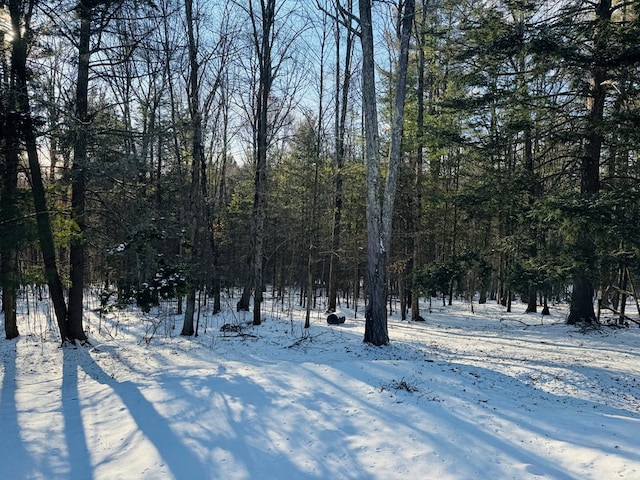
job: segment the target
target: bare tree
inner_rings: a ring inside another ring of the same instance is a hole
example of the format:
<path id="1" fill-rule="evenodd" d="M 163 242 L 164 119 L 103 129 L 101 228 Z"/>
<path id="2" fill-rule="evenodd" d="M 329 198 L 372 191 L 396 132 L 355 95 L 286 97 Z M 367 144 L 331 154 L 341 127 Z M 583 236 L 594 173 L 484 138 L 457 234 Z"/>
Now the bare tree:
<path id="1" fill-rule="evenodd" d="M 335 185 L 331 258 L 330 256 L 328 291 L 328 312 L 335 312 L 336 308 L 337 286 L 337 270 L 341 240 L 342 211 L 343 197 L 343 172 L 345 155 L 346 129 L 346 123 L 348 108 L 348 98 L 352 75 L 351 66 L 354 32 L 351 14 L 353 0 L 348 0 L 347 6 L 342 9 L 338 8 L 335 15 L 336 27 L 336 69 L 335 112 L 335 175 L 334 179 Z M 340 56 L 341 52 L 340 45 L 341 30 L 340 23 L 344 23 L 346 27 L 346 43 L 344 53 L 344 68 L 341 79 Z"/>
<path id="2" fill-rule="evenodd" d="M 369 292 L 366 316 L 364 341 L 378 346 L 388 344 L 389 340 L 388 334 L 386 305 L 387 293 L 388 259 L 391 241 L 392 218 L 396 189 L 398 168 L 401 156 L 401 145 L 403 129 L 409 42 L 415 7 L 415 0 L 407 0 L 400 4 L 399 13 L 402 17 L 400 49 L 394 104 L 394 113 L 389 161 L 384 190 L 380 189 L 381 168 L 375 80 L 374 43 L 371 10 L 371 0 L 359 0 L 362 54 L 362 86 L 365 132 L 365 158 L 367 170 L 367 267 Z"/>
<path id="3" fill-rule="evenodd" d="M 204 165 L 204 147 L 202 127 L 202 114 L 200 102 L 200 80 L 198 54 L 198 46 L 194 30 L 195 26 L 194 21 L 193 0 L 184 0 L 188 39 L 189 77 L 188 91 L 189 101 L 189 109 L 191 117 L 192 141 L 191 187 L 189 197 L 191 220 L 189 263 L 191 267 L 189 288 L 187 293 L 184 320 L 181 335 L 194 335 L 194 318 L 196 298 L 196 285 L 194 262 L 202 253 L 202 245 L 200 231 L 203 224 L 204 210 L 204 198 L 202 187 L 205 183 L 201 178 Z"/>
<path id="4" fill-rule="evenodd" d="M 273 33 L 276 10 L 276 0 L 265 0 L 260 2 L 261 10 L 259 18 L 254 12 L 253 1 L 248 2 L 253 31 L 253 39 L 255 51 L 259 61 L 259 80 L 257 106 L 256 110 L 257 126 L 256 132 L 255 175 L 254 181 L 255 191 L 252 220 L 253 272 L 254 303 L 253 320 L 254 325 L 261 325 L 261 305 L 263 297 L 264 224 L 265 218 L 266 190 L 267 153 L 268 145 L 268 109 L 273 77 L 272 51 L 274 38 Z"/>
<path id="5" fill-rule="evenodd" d="M 274 0 L 261 0 L 258 7 L 255 0 L 250 0 L 246 6 L 243 1 L 234 3 L 247 14 L 251 25 L 250 41 L 254 56 L 249 61 L 255 61 L 255 65 L 251 65 L 257 74 L 248 106 L 245 110 L 249 113 L 252 130 L 252 157 L 254 169 L 254 197 L 251 220 L 251 253 L 249 262 L 252 275 L 251 286 L 246 285 L 237 309 L 248 310 L 250 290 L 253 289 L 254 299 L 253 324 L 261 325 L 261 306 L 264 287 L 265 247 L 265 225 L 266 211 L 268 154 L 276 136 L 285 125 L 291 121 L 290 114 L 297 104 L 297 94 L 301 84 L 301 69 L 295 69 L 297 53 L 293 47 L 306 26 L 291 28 L 290 20 L 296 12 L 297 2 L 286 2 Z M 274 91 L 274 83 L 278 79 L 283 79 L 283 84 L 277 86 L 283 89 L 281 97 L 277 97 Z M 287 10 L 282 10 L 286 4 Z"/>

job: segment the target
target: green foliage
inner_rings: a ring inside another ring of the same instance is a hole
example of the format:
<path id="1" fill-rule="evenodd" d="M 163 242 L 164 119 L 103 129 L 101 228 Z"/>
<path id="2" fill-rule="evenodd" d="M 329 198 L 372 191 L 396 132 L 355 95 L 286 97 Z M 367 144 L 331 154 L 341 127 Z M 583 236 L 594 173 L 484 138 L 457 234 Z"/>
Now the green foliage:
<path id="1" fill-rule="evenodd" d="M 451 283 L 458 272 L 455 263 L 456 262 L 446 262 L 436 263 L 422 269 L 418 273 L 414 288 L 415 292 L 419 294 L 427 294 L 433 297 L 437 296 L 438 292 L 444 293 L 447 292 Z"/>
<path id="2" fill-rule="evenodd" d="M 46 285 L 46 279 L 44 269 L 44 267 L 39 265 L 34 265 L 32 266 L 26 266 L 22 268 L 21 275 L 21 281 L 22 285 Z"/>
<path id="3" fill-rule="evenodd" d="M 571 281 L 571 269 L 563 266 L 555 262 L 550 264 L 540 263 L 541 259 L 535 258 L 530 261 L 513 263 L 508 273 L 508 277 L 507 282 L 513 292 L 526 297 L 532 288 L 536 291 L 545 292 L 548 296 L 554 292 L 562 291 Z"/>
<path id="4" fill-rule="evenodd" d="M 30 192 L 22 189 L 17 189 L 11 197 L 3 196 L 5 204 L 0 204 L 0 233 L 2 236 L 2 241 L 0 241 L 0 248 L 5 248 L 19 250 L 25 249 L 37 242 L 37 232 L 35 219 L 31 214 L 32 205 Z"/>
<path id="5" fill-rule="evenodd" d="M 447 261 L 434 263 L 420 270 L 417 276 L 417 280 L 414 286 L 415 292 L 419 294 L 428 294 L 435 297 L 438 293 L 445 295 L 453 285 L 457 285 L 458 292 L 471 297 L 475 292 L 475 286 L 485 290 L 489 286 L 492 270 L 491 265 L 483 255 L 476 251 L 466 250 L 457 256 L 451 257 Z"/>
<path id="6" fill-rule="evenodd" d="M 60 213 L 51 217 L 52 228 L 54 235 L 54 241 L 57 248 L 67 248 L 73 240 L 79 238 L 81 234 L 80 230 L 76 222 L 68 215 Z"/>
<path id="7" fill-rule="evenodd" d="M 583 2 L 564 3 L 550 11 L 545 4 L 522 0 L 492 2 L 419 2 L 410 61 L 403 147 L 390 263 L 402 266 L 394 273 L 412 279 L 413 247 L 418 245 L 416 262 L 421 268 L 415 290 L 431 294 L 448 292 L 451 287 L 468 294 L 474 289 L 528 293 L 531 288 L 548 293 L 562 291 L 572 282 L 572 272 L 582 269 L 604 284 L 615 282 L 616 272 L 624 266 L 640 277 L 640 196 L 638 192 L 639 94 L 637 4 L 631 3 L 616 11 L 597 59 L 606 71 L 604 113 L 594 129 L 602 136 L 599 195 L 578 194 L 587 123 L 589 72 L 593 64 L 594 6 Z M 117 47 L 103 53 L 92 74 L 91 122 L 85 129 L 88 135 L 86 243 L 91 281 L 119 286 L 104 293 L 104 306 L 136 300 L 146 310 L 165 296 L 179 295 L 183 286 L 172 275 L 196 277 L 203 284 L 216 280 L 236 287 L 250 279 L 251 220 L 254 198 L 254 171 L 251 160 L 234 162 L 227 148 L 252 150 L 254 138 L 243 138 L 244 129 L 256 119 L 235 116 L 243 104 L 250 110 L 251 100 L 241 88 L 214 91 L 217 84 L 242 85 L 245 79 L 233 78 L 245 60 L 230 52 L 224 80 L 215 76 L 218 55 L 202 53 L 201 85 L 213 91 L 201 99 L 206 107 L 206 185 L 213 222 L 202 229 L 215 240 L 216 269 L 211 258 L 200 258 L 197 266 L 183 264 L 192 247 L 188 233 L 191 214 L 189 196 L 191 129 L 179 48 L 173 49 L 162 28 L 149 29 L 130 18 L 122 29 L 139 36 L 126 53 Z M 333 225 L 334 193 L 332 82 L 325 82 L 324 100 L 329 101 L 322 123 L 310 113 L 269 111 L 298 119 L 299 123 L 271 143 L 268 153 L 267 218 L 265 224 L 265 275 L 271 282 L 304 283 L 310 246 L 314 251 L 314 274 L 321 282 L 327 279 Z M 80 229 L 70 218 L 69 171 L 75 132 L 66 74 L 75 68 L 68 60 L 66 37 L 49 37 L 51 29 L 42 31 L 32 49 L 34 112 L 47 120 L 40 133 L 43 151 L 49 147 L 56 161 L 48 188 L 56 244 L 62 261 Z M 350 91 L 343 187 L 339 281 L 344 285 L 354 282 L 366 260 L 365 183 L 358 91 Z M 36 238 L 29 191 L 21 191 L 12 212 L 3 207 L 2 247 L 17 246 L 23 259 Z M 382 155 L 387 151 L 392 111 L 395 35 L 388 31 L 389 63 L 380 62 L 383 93 L 380 98 Z M 22 267 L 23 282 L 40 282 L 41 268 Z M 113 31 L 104 31 L 104 44 L 117 45 L 121 40 Z M 221 120 L 230 104 L 229 130 L 224 137 Z M 278 105 L 288 104 L 287 92 L 275 93 Z M 418 101 L 424 106 L 422 132 L 418 125 Z M 169 38 L 179 21 L 167 23 Z M 586 236 L 594 245 L 580 247 Z M 221 159 L 228 163 L 222 179 Z M 328 56 L 324 68 L 334 69 Z M 167 43 L 168 52 L 156 48 Z"/>
<path id="8" fill-rule="evenodd" d="M 148 313 L 152 307 L 158 306 L 161 300 L 166 300 L 186 295 L 188 285 L 185 274 L 176 268 L 166 267 L 158 270 L 148 281 L 136 286 L 124 281 L 119 281 L 117 290 L 103 290 L 100 294 L 101 304 L 102 308 L 108 308 L 113 297 L 117 295 L 117 302 L 113 305 L 118 307 L 126 305 L 135 299 L 136 304 L 143 312 Z"/>

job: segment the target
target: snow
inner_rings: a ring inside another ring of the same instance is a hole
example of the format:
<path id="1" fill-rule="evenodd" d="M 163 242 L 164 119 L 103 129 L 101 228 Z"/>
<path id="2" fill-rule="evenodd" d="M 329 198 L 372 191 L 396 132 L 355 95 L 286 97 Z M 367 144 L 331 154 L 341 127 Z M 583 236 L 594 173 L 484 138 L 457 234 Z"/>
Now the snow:
<path id="1" fill-rule="evenodd" d="M 180 338 L 181 319 L 174 314 L 176 304 L 164 303 L 146 315 L 134 309 L 98 316 L 96 299 L 88 306 L 86 323 L 92 346 L 60 348 L 47 301 L 29 300 L 31 313 L 20 315 L 21 338 L 0 341 L 0 466 L 6 479 L 438 479 L 640 479 L 640 329 L 604 329 L 585 332 L 565 324 L 566 305 L 553 308 L 551 317 L 523 313 L 525 305 L 515 304 L 513 314 L 496 304 L 472 305 L 461 302 L 424 314 L 426 323 L 401 322 L 396 314 L 389 321 L 390 346 L 376 348 L 363 343 L 363 315 L 343 308 L 344 325 L 327 325 L 324 312 L 314 311 L 311 329 L 304 330 L 304 313 L 290 297 L 282 303 L 264 302 L 265 323 L 251 327 L 252 313 L 237 313 L 228 307 L 222 314 L 202 313 L 198 338 Z M 219 330 L 225 324 L 241 326 L 241 332 Z"/>

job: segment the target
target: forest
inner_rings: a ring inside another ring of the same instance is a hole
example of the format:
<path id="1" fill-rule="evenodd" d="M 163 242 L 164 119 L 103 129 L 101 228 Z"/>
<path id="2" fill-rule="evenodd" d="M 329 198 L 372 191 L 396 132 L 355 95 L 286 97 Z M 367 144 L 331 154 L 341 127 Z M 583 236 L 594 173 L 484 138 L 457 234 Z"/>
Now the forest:
<path id="1" fill-rule="evenodd" d="M 527 312 L 547 313 L 550 303 L 566 303 L 568 324 L 599 323 L 602 308 L 614 313 L 618 325 L 637 326 L 639 318 L 627 307 L 636 299 L 640 280 L 640 4 L 639 0 L 562 1 L 500 0 L 228 0 L 0 0 L 0 103 L 0 274 L 6 339 L 18 337 L 17 307 L 22 289 L 32 285 L 48 292 L 63 343 L 88 340 L 82 324 L 89 291 L 97 291 L 102 310 L 135 304 L 145 312 L 164 299 L 178 299 L 182 335 L 194 335 L 198 311 L 209 301 L 215 314 L 235 291 L 234 309 L 251 312 L 254 326 L 262 322 L 261 304 L 266 294 L 278 300 L 293 291 L 307 312 L 324 304 L 328 313 L 367 299 L 365 341 L 375 345 L 388 344 L 387 313 L 398 302 L 402 320 L 420 321 L 427 315 L 418 299 L 450 304 L 455 297 L 478 303 L 499 302 L 510 311 L 513 298 L 525 300 Z"/>

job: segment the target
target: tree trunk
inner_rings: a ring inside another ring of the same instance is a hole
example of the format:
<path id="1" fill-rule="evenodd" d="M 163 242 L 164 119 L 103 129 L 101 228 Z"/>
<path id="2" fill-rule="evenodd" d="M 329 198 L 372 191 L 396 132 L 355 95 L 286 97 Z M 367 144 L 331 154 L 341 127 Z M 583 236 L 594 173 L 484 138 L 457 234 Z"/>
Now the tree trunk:
<path id="1" fill-rule="evenodd" d="M 215 210 L 214 230 L 211 235 L 213 262 L 213 291 L 214 301 L 213 314 L 217 313 L 221 311 L 221 289 L 220 266 L 220 252 L 219 243 L 216 239 L 215 235 L 217 229 L 222 229 L 223 217 L 223 212 L 226 212 L 226 183 L 229 137 L 228 133 L 229 113 L 229 103 L 227 97 L 227 91 L 228 79 L 224 79 L 222 90 L 223 140 L 223 150 L 221 156 L 221 165 L 219 171 L 220 178 L 218 190 L 218 204 Z"/>
<path id="2" fill-rule="evenodd" d="M 362 89 L 365 131 L 365 159 L 367 170 L 366 212 L 368 237 L 367 246 L 367 264 L 368 302 L 365 313 L 365 332 L 364 341 L 376 345 L 389 344 L 386 307 L 387 285 L 387 256 L 381 230 L 381 211 L 379 194 L 380 170 L 378 120 L 377 116 L 375 78 L 374 47 L 370 0 L 359 0 L 362 53 Z"/>
<path id="3" fill-rule="evenodd" d="M 180 335 L 185 336 L 192 336 L 194 333 L 194 321 L 196 298 L 196 290 L 195 286 L 191 286 L 188 291 L 186 296 L 185 311 L 183 325 Z"/>
<path id="4" fill-rule="evenodd" d="M 314 290 L 313 279 L 312 267 L 313 263 L 313 256 L 311 252 L 309 252 L 307 262 L 307 279 L 306 298 L 305 319 L 304 328 L 310 328 L 310 321 L 312 300 L 313 290 Z M 314 247 L 310 246 L 310 250 Z"/>
<path id="5" fill-rule="evenodd" d="M 382 198 L 380 196 L 380 163 L 378 121 L 377 115 L 375 78 L 374 45 L 370 0 L 359 0 L 362 53 L 362 87 L 365 133 L 365 153 L 367 172 L 367 221 L 368 301 L 366 316 L 364 341 L 377 346 L 389 344 L 386 303 L 387 297 L 388 254 L 390 246 L 393 209 L 397 182 L 398 167 L 400 159 L 404 117 L 404 102 L 406 94 L 406 71 L 407 73 L 409 39 L 413 21 L 415 2 L 411 0 L 405 2 L 401 28 L 400 53 L 397 77 L 388 171 Z"/>
<path id="6" fill-rule="evenodd" d="M 85 258 L 85 236 L 86 224 L 85 220 L 86 200 L 86 193 L 88 129 L 90 122 L 88 114 L 88 98 L 90 50 L 92 6 L 88 0 L 81 0 L 77 8 L 80 24 L 78 42 L 78 69 L 77 74 L 75 115 L 76 121 L 75 130 L 73 163 L 71 171 L 72 188 L 71 207 L 71 215 L 78 229 L 78 234 L 73 236 L 70 245 L 70 282 L 68 311 L 70 330 L 73 338 L 83 341 L 87 339 L 83 329 L 83 306 Z"/>
<path id="7" fill-rule="evenodd" d="M 596 320 L 593 303 L 594 291 L 591 280 L 586 275 L 575 275 L 570 307 L 570 311 L 567 323 L 571 324 L 584 323 L 594 323 Z"/>
<path id="8" fill-rule="evenodd" d="M 399 274 L 398 281 L 398 293 L 400 300 L 400 304 L 401 320 L 405 321 L 407 317 L 407 309 L 408 305 L 407 300 L 408 297 L 407 292 L 406 280 L 405 279 L 406 271 L 402 270 Z"/>
<path id="9" fill-rule="evenodd" d="M 315 263 L 315 250 L 317 247 L 313 244 L 316 240 L 317 206 L 317 200 L 319 160 L 320 144 L 318 138 L 316 145 L 314 146 L 316 158 L 315 167 L 314 182 L 311 194 L 311 212 L 309 220 L 310 227 L 309 244 L 307 263 L 307 306 L 305 316 L 305 321 L 304 328 L 310 328 L 310 321 L 312 298 L 313 296 L 313 305 L 315 309 L 315 291 L 313 271 L 313 267 Z M 322 113 L 322 106 L 319 111 Z M 322 119 L 322 114 L 318 117 Z"/>
<path id="10" fill-rule="evenodd" d="M 332 244 L 329 269 L 328 296 L 328 312 L 336 312 L 337 288 L 337 274 L 339 258 L 343 193 L 343 172 L 345 152 L 346 119 L 348 108 L 348 97 L 351 81 L 351 62 L 353 43 L 353 33 L 351 27 L 351 19 L 349 16 L 347 23 L 345 54 L 345 63 L 341 89 L 336 88 L 336 94 L 335 98 L 336 104 L 340 108 L 336 107 L 335 126 L 336 145 L 335 160 L 336 171 L 335 178 L 334 214 L 333 221 Z M 340 52 L 339 44 L 340 34 L 338 26 L 336 26 L 336 86 L 340 80 L 340 70 L 339 66 Z M 352 0 L 348 0 L 347 8 L 348 12 L 352 12 Z"/>
<path id="11" fill-rule="evenodd" d="M 590 87 L 587 102 L 587 113 L 584 150 L 581 160 L 581 194 L 588 197 L 599 194 L 600 184 L 599 172 L 601 152 L 603 141 L 603 131 L 601 125 L 604 115 L 604 108 L 606 97 L 606 91 L 607 69 L 597 61 L 607 41 L 608 25 L 612 13 L 611 0 L 602 0 L 596 6 L 593 38 L 594 48 L 594 59 L 589 70 L 589 79 Z M 595 259 L 597 252 L 596 245 L 589 231 L 589 226 L 585 226 L 578 235 L 575 248 L 578 260 L 574 273 L 574 286 L 567 323 L 574 324 L 582 322 L 596 324 L 597 320 L 593 305 L 594 290 L 592 276 L 595 271 Z"/>
<path id="12" fill-rule="evenodd" d="M 237 311 L 249 311 L 251 291 L 250 285 L 245 284 L 241 297 L 237 304 Z"/>
<path id="13" fill-rule="evenodd" d="M 528 302 L 527 307 L 525 312 L 528 313 L 536 313 L 537 311 L 537 291 L 534 285 L 529 287 L 528 298 Z"/>
<path id="14" fill-rule="evenodd" d="M 411 284 L 411 316 L 413 321 L 417 321 L 420 316 L 419 301 L 419 296 L 415 290 L 418 274 L 422 264 L 422 237 L 423 233 L 422 210 L 422 190 L 423 174 L 424 122 L 425 110 L 424 105 L 425 83 L 425 59 L 426 37 L 425 32 L 426 28 L 427 2 L 422 0 L 420 29 L 418 36 L 418 55 L 417 110 L 416 130 L 417 143 L 414 170 L 415 177 L 413 198 L 414 202 L 413 242 Z"/>
<path id="15" fill-rule="evenodd" d="M 264 226 L 266 211 L 266 180 L 268 137 L 268 108 L 273 77 L 272 64 L 272 30 L 275 22 L 276 0 L 266 0 L 261 2 L 261 29 L 257 29 L 256 18 L 253 14 L 253 1 L 248 2 L 254 27 L 254 45 L 259 61 L 259 90 L 258 94 L 255 167 L 254 183 L 255 187 L 252 221 L 253 271 L 254 304 L 253 317 L 253 326 L 262 324 L 261 311 L 264 283 L 263 277 L 264 249 Z"/>
<path id="16" fill-rule="evenodd" d="M 45 276 L 47 283 L 62 341 L 74 341 L 69 328 L 67 316 L 67 311 L 62 284 L 58 271 L 55 258 L 55 248 L 49 215 L 46 203 L 45 192 L 38 156 L 37 140 L 30 108 L 27 84 L 27 46 L 26 39 L 30 30 L 29 20 L 22 18 L 20 2 L 14 1 L 9 3 L 14 35 L 11 66 L 18 100 L 17 104 L 22 119 L 21 132 L 26 146 L 36 218 L 36 222 L 45 269 Z M 33 7 L 31 2 L 28 11 Z"/>
<path id="17" fill-rule="evenodd" d="M 27 150 L 36 218 L 36 222 L 45 270 L 45 278 L 47 282 L 50 296 L 53 306 L 62 341 L 68 340 L 74 343 L 76 338 L 72 333 L 69 325 L 63 287 L 57 267 L 55 255 L 55 247 L 49 214 L 47 208 L 44 188 L 38 156 L 35 134 L 29 118 L 29 125 L 25 127 L 25 132 L 31 132 L 26 135 Z"/>
<path id="18" fill-rule="evenodd" d="M 196 299 L 196 289 L 200 279 L 199 262 L 203 261 L 203 244 L 200 230 L 203 224 L 205 189 L 204 151 L 202 125 L 202 115 L 200 103 L 199 66 L 197 55 L 198 47 L 194 29 L 193 0 L 185 0 L 185 19 L 187 27 L 189 60 L 189 87 L 188 92 L 192 134 L 192 153 L 190 199 L 190 211 L 191 215 L 190 224 L 190 249 L 187 254 L 189 269 L 189 287 L 186 299 L 186 304 L 181 335 L 190 336 L 194 334 L 194 319 Z"/>
<path id="19" fill-rule="evenodd" d="M 540 314 L 545 316 L 550 315 L 550 312 L 548 304 L 548 297 L 546 293 L 544 294 L 543 303 L 543 308 Z"/>
<path id="20" fill-rule="evenodd" d="M 624 271 L 622 284 L 621 282 L 620 287 L 621 295 L 620 300 L 619 316 L 618 325 L 625 325 L 625 314 L 627 298 L 627 281 L 628 277 L 627 273 L 627 269 L 625 267 Z"/>
<path id="21" fill-rule="evenodd" d="M 8 231 L 13 221 L 6 215 L 16 210 L 10 207 L 9 203 L 15 200 L 7 198 L 7 191 L 3 189 L 2 202 L 0 209 L 3 214 L 0 220 L 2 227 L 0 230 L 0 268 L 2 295 L 2 310 L 4 313 L 4 323 L 6 339 L 11 339 L 19 336 L 19 332 L 17 324 L 17 296 L 18 284 L 17 251 L 12 236 Z M 4 178 L 4 188 L 6 188 L 6 182 L 7 178 Z"/>
<path id="22" fill-rule="evenodd" d="M 2 125 L 0 125 L 0 143 L 2 157 L 4 161 L 0 164 L 2 176 L 2 185 L 0 201 L 0 270 L 2 294 L 2 309 L 4 313 L 5 335 L 7 339 L 16 338 L 19 334 L 17 323 L 17 298 L 18 281 L 17 258 L 17 246 L 18 240 L 15 234 L 19 211 L 17 204 L 17 185 L 20 148 L 19 113 L 13 108 L 8 108 L 9 105 L 15 105 L 17 92 L 14 85 L 15 81 L 12 68 L 9 82 L 2 81 L 0 88 L 2 94 Z M 0 47 L 4 41 L 4 36 L 0 32 Z M 16 52 L 12 52 L 12 65 L 15 60 Z M 2 73 L 5 74 L 4 55 L 3 57 Z"/>

